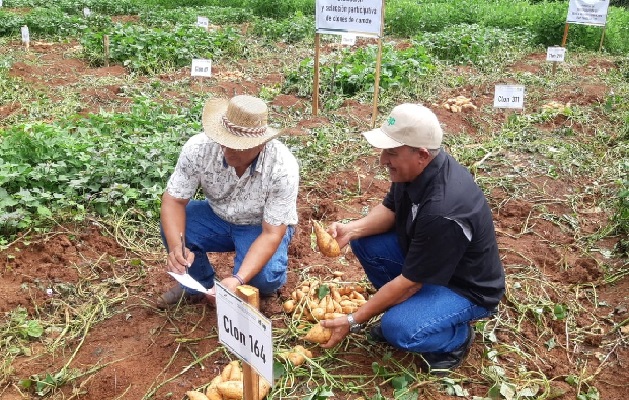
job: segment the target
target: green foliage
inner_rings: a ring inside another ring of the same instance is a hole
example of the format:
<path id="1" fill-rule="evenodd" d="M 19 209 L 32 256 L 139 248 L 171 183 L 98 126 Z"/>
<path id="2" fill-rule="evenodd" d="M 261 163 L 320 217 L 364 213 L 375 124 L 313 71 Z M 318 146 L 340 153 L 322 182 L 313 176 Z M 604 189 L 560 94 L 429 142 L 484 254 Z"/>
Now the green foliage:
<path id="1" fill-rule="evenodd" d="M 28 25 L 30 34 L 40 34 L 58 36 L 62 36 L 75 35 L 89 28 L 94 29 L 103 29 L 112 25 L 111 19 L 102 15 L 94 14 L 87 18 L 81 15 L 71 15 L 59 8 L 38 8 L 32 9 L 28 14 L 18 14 L 11 12 L 6 12 L 0 11 L 0 35 L 14 35 L 19 34 L 21 25 Z"/>
<path id="2" fill-rule="evenodd" d="M 253 16 L 249 10 L 238 8 L 209 6 L 207 7 L 180 7 L 176 9 L 150 9 L 140 12 L 140 21 L 149 26 L 155 26 L 162 27 L 180 25 L 195 25 L 199 16 L 204 16 L 208 17 L 210 24 L 220 25 L 240 23 L 252 20 Z"/>
<path id="3" fill-rule="evenodd" d="M 320 89 L 327 91 L 326 96 L 334 95 L 351 97 L 360 93 L 369 93 L 374 91 L 378 48 L 375 44 L 352 51 L 343 48 L 340 62 L 320 65 Z M 427 54 L 422 46 L 411 46 L 405 49 L 397 49 L 391 44 L 383 44 L 379 85 L 383 89 L 399 89 L 410 85 L 435 68 Z M 310 95 L 312 91 L 311 85 L 313 72 L 312 59 L 305 59 L 296 70 L 286 72 L 286 78 L 283 91 L 288 92 L 295 92 L 300 95 Z"/>
<path id="4" fill-rule="evenodd" d="M 87 7 L 92 11 L 111 15 L 136 14 L 140 9 L 138 0 L 55 0 L 51 8 L 58 8 L 65 12 L 76 14 L 83 14 L 83 8 Z M 3 2 L 4 7 L 16 8 L 33 7 L 51 7 L 51 2 L 48 0 L 7 0 Z"/>
<path id="5" fill-rule="evenodd" d="M 614 7 L 610 7 L 608 14 L 607 25 L 604 42 L 604 48 L 611 53 L 620 54 L 629 54 L 629 9 L 622 9 Z"/>
<path id="6" fill-rule="evenodd" d="M 276 19 L 283 19 L 298 12 L 304 14 L 311 16 L 315 14 L 315 1 L 311 0 L 245 0 L 245 7 L 251 9 L 254 14 L 258 16 Z"/>
<path id="7" fill-rule="evenodd" d="M 137 97 L 133 110 L 127 114 L 115 114 L 105 113 L 69 118 L 53 124 L 39 123 L 22 124 L 0 132 L 0 216 L 0 233 L 6 229 L 22 228 L 39 219 L 45 218 L 60 210 L 72 210 L 79 211 L 83 208 L 104 215 L 123 212 L 129 208 L 134 207 L 151 215 L 157 215 L 159 199 L 167 178 L 175 163 L 180 147 L 186 139 L 201 130 L 197 118 L 201 109 L 175 110 Z"/>
<path id="8" fill-rule="evenodd" d="M 463 64 L 473 64 L 478 67 L 491 65 L 501 57 L 507 56 L 513 48 L 520 49 L 531 44 L 531 38 L 527 33 L 521 30 L 505 30 L 497 28 L 482 27 L 476 24 L 462 24 L 450 26 L 439 32 L 420 35 L 416 38 L 419 44 L 427 49 L 429 53 L 434 54 L 437 58 Z"/>
<path id="9" fill-rule="evenodd" d="M 178 26 L 171 30 L 159 28 L 150 28 L 134 25 L 127 25 L 117 24 L 109 31 L 97 31 L 89 30 L 81 38 L 84 55 L 92 64 L 103 65 L 103 38 L 105 34 L 109 35 L 110 41 L 110 61 L 121 63 L 134 71 L 145 73 L 153 73 L 160 72 L 173 68 L 189 66 L 193 58 L 218 59 L 224 56 L 231 56 L 238 57 L 243 55 L 244 46 L 239 32 L 232 28 L 226 28 L 218 31 L 208 32 L 201 28 L 194 26 Z"/>
<path id="10" fill-rule="evenodd" d="M 270 18 L 259 18 L 255 20 L 252 26 L 253 35 L 265 37 L 267 40 L 275 42 L 280 41 L 286 43 L 296 43 L 314 35 L 315 25 L 313 18 L 305 16 L 301 12 L 297 12 L 292 17 L 279 20 L 275 20 Z"/>
<path id="11" fill-rule="evenodd" d="M 472 23 L 477 19 L 474 11 L 476 7 L 468 5 L 462 6 L 457 1 L 451 2 L 419 2 L 412 0 L 402 0 L 387 4 L 385 12 L 385 31 L 388 34 L 405 37 L 410 37 L 420 32 L 437 32 L 449 25 L 465 23 Z"/>

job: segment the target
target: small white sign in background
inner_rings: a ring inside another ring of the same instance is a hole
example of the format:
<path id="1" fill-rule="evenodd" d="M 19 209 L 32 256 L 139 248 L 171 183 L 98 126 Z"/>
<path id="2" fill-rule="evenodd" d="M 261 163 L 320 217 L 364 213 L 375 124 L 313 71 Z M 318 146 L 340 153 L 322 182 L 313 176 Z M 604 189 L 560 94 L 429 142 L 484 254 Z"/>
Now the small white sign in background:
<path id="1" fill-rule="evenodd" d="M 566 50 L 564 47 L 558 47 L 554 46 L 556 47 L 549 47 L 547 50 L 547 56 L 546 60 L 548 61 L 555 62 L 562 62 L 565 60 L 565 56 Z"/>
<path id="2" fill-rule="evenodd" d="M 209 25 L 209 21 L 208 17 L 198 16 L 197 19 L 197 25 L 198 27 L 202 27 L 206 29 L 208 29 Z"/>
<path id="3" fill-rule="evenodd" d="M 494 106 L 496 108 L 503 108 L 522 109 L 524 104 L 524 99 L 525 87 L 522 85 L 495 85 Z"/>
<path id="4" fill-rule="evenodd" d="M 212 61 L 208 59 L 193 59 L 191 69 L 191 76 L 211 77 L 211 71 Z"/>
<path id="5" fill-rule="evenodd" d="M 85 17 L 87 17 L 91 16 L 91 11 L 88 7 L 84 7 L 86 8 L 83 8 L 83 13 Z"/>
<path id="6" fill-rule="evenodd" d="M 25 25 L 21 27 L 21 32 L 22 42 L 25 43 L 29 43 L 30 41 L 30 35 L 28 26 Z"/>
<path id="7" fill-rule="evenodd" d="M 216 293 L 217 326 L 219 341 L 227 347 L 235 354 L 252 367 L 268 382 L 273 382 L 273 359 L 272 328 L 271 321 L 224 286 L 217 282 L 215 283 Z"/>
<path id="8" fill-rule="evenodd" d="M 0 7 L 4 6 L 3 5 L 3 0 L 0 0 Z"/>
<path id="9" fill-rule="evenodd" d="M 354 34 L 347 33 L 341 35 L 341 44 L 345 46 L 351 46 L 355 44 L 356 42 L 356 35 Z"/>

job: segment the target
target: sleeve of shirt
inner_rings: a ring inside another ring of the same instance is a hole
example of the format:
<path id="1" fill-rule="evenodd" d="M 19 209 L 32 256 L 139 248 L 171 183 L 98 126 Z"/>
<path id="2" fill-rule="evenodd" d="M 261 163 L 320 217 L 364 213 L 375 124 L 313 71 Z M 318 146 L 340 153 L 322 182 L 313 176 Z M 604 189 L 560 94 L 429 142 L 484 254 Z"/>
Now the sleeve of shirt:
<path id="1" fill-rule="evenodd" d="M 382 204 L 387 208 L 392 211 L 395 212 L 395 206 L 393 190 L 394 185 L 392 184 L 389 190 L 389 191 L 383 200 Z"/>
<path id="2" fill-rule="evenodd" d="M 411 281 L 445 286 L 449 283 L 470 242 L 465 235 L 462 229 L 455 221 L 439 216 L 421 216 L 416 222 L 414 235 L 409 248 L 402 271 L 402 275 Z"/>
<path id="3" fill-rule="evenodd" d="M 167 193 L 176 198 L 181 199 L 189 199 L 194 196 L 200 183 L 201 169 L 199 161 L 202 157 L 199 156 L 200 145 L 194 143 L 192 137 L 183 147 L 174 170 L 168 181 L 166 188 Z"/>
<path id="4" fill-rule="evenodd" d="M 291 156 L 285 162 L 283 166 L 273 178 L 269 195 L 264 208 L 264 213 L 263 217 L 264 221 L 274 226 L 284 225 L 294 225 L 298 222 L 297 207 L 297 200 L 299 181 L 299 168 L 296 160 Z"/>

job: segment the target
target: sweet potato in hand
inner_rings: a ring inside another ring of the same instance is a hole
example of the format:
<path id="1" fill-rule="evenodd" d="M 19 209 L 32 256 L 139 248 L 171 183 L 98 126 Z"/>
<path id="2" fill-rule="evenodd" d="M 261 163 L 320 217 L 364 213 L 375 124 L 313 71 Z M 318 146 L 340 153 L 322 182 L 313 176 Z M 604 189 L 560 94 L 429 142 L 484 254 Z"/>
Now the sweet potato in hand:
<path id="1" fill-rule="evenodd" d="M 326 232 L 322 225 L 318 221 L 313 221 L 313 224 L 317 241 L 317 245 L 319 249 L 322 254 L 328 257 L 338 257 L 341 253 L 339 244 L 330 234 Z"/>

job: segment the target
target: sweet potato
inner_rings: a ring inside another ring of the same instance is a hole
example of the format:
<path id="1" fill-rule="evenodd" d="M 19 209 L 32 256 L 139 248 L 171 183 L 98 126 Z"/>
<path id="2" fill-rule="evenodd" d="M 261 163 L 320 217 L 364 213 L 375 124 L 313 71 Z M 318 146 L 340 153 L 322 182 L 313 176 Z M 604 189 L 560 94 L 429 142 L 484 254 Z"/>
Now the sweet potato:
<path id="1" fill-rule="evenodd" d="M 238 360 L 235 360 L 229 363 L 232 366 L 229 377 L 228 381 L 238 381 L 242 380 L 242 371 Z"/>
<path id="2" fill-rule="evenodd" d="M 204 394 L 200 392 L 194 391 L 188 391 L 187 390 L 186 395 L 190 400 L 208 400 L 208 397 Z"/>
<path id="3" fill-rule="evenodd" d="M 239 400 L 243 399 L 243 391 L 244 393 L 243 381 L 229 381 L 227 382 L 222 382 L 217 385 L 217 389 L 224 399 L 230 399 Z"/>
<path id="4" fill-rule="evenodd" d="M 317 245 L 319 249 L 322 254 L 328 257 L 338 257 L 340 254 L 340 247 L 338 243 L 331 235 L 326 232 L 319 222 L 313 220 L 313 224 L 317 241 Z"/>
<path id="5" fill-rule="evenodd" d="M 223 400 L 222 396 L 218 391 L 217 387 L 218 383 L 222 382 L 222 378 L 220 374 L 211 381 L 209 386 L 206 388 L 206 392 L 205 394 L 209 400 Z"/>
<path id="6" fill-rule="evenodd" d="M 303 338 L 305 340 L 310 342 L 322 344 L 328 342 L 331 336 L 332 331 L 328 328 L 325 328 L 318 323 L 311 328 Z"/>
<path id="7" fill-rule="evenodd" d="M 229 381 L 229 376 L 230 378 L 231 372 L 232 364 L 230 363 L 226 365 L 221 373 L 221 377 L 223 382 Z"/>
<path id="8" fill-rule="evenodd" d="M 291 299 L 287 300 L 283 303 L 283 310 L 288 314 L 292 313 L 295 309 L 295 300 Z"/>
<path id="9" fill-rule="evenodd" d="M 265 380 L 265 379 L 261 377 L 259 378 L 258 391 L 258 397 L 260 400 L 264 398 L 268 394 L 271 387 L 270 383 Z"/>

